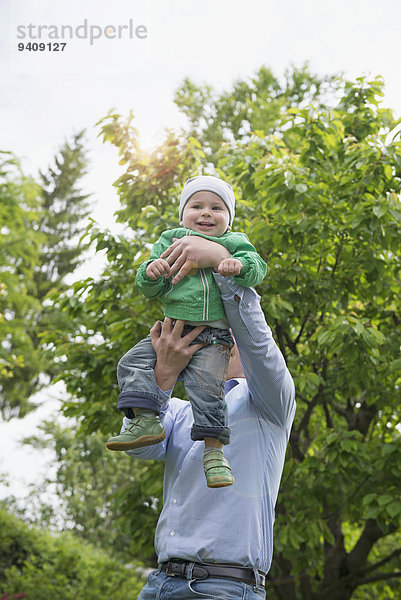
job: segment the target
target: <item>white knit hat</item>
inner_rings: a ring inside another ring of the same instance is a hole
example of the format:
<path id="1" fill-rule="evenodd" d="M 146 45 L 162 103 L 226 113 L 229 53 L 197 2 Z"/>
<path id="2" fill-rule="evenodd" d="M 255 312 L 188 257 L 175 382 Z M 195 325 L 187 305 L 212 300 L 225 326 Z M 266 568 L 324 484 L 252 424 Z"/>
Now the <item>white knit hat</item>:
<path id="1" fill-rule="evenodd" d="M 209 191 L 214 193 L 221 197 L 228 209 L 230 218 L 229 225 L 232 225 L 233 220 L 235 213 L 235 199 L 232 187 L 224 181 L 214 176 L 202 175 L 189 178 L 184 185 L 181 195 L 179 209 L 179 220 L 181 221 L 184 208 L 186 203 L 193 194 L 200 191 Z"/>

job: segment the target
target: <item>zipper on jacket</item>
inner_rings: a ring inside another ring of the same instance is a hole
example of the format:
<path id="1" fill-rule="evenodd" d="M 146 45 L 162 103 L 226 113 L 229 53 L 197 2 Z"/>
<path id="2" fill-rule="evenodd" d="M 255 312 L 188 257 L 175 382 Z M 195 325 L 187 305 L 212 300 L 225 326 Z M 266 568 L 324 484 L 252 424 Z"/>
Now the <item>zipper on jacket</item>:
<path id="1" fill-rule="evenodd" d="M 209 319 L 209 284 L 207 278 L 207 276 L 204 270 L 205 269 L 199 269 L 199 271 L 201 279 L 203 286 L 204 295 L 203 302 L 203 313 L 202 320 L 204 321 L 208 321 Z"/>

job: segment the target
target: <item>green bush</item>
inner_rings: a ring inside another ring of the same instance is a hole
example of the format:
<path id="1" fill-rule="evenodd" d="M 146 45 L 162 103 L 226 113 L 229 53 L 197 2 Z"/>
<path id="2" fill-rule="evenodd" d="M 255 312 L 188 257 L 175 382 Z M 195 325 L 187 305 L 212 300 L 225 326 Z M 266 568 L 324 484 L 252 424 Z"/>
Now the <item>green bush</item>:
<path id="1" fill-rule="evenodd" d="M 143 583 L 135 565 L 125 565 L 100 549 L 82 542 L 69 533 L 64 533 L 57 535 L 27 527 L 25 523 L 0 508 L 0 597 L 10 600 L 18 597 L 30 600 L 42 600 L 53 598 L 60 600 L 107 600 L 112 597 L 117 589 L 124 598 L 136 600 Z"/>

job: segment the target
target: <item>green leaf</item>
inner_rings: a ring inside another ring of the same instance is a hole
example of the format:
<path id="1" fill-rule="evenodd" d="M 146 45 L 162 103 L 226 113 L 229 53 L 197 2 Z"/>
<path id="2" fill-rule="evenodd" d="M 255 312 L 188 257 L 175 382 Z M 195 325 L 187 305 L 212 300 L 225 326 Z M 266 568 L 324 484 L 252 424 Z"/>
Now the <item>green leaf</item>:
<path id="1" fill-rule="evenodd" d="M 387 513 L 393 518 L 398 515 L 401 514 L 401 500 L 397 500 L 399 501 L 392 501 L 391 503 L 387 504 L 386 509 Z"/>
<path id="2" fill-rule="evenodd" d="M 379 494 L 375 493 L 369 493 L 364 497 L 362 501 L 362 505 L 365 506 L 372 503 L 374 501 L 379 497 Z"/>
<path id="3" fill-rule="evenodd" d="M 384 168 L 384 172 L 387 179 L 391 180 L 393 176 L 393 169 L 391 165 L 385 165 Z"/>
<path id="4" fill-rule="evenodd" d="M 297 531 L 292 527 L 290 527 L 289 530 L 289 541 L 292 547 L 296 549 L 298 549 L 303 541 L 303 539 Z"/>
<path id="5" fill-rule="evenodd" d="M 383 506 L 390 503 L 393 499 L 393 496 L 386 494 L 382 496 L 379 496 L 378 501 L 379 506 Z"/>

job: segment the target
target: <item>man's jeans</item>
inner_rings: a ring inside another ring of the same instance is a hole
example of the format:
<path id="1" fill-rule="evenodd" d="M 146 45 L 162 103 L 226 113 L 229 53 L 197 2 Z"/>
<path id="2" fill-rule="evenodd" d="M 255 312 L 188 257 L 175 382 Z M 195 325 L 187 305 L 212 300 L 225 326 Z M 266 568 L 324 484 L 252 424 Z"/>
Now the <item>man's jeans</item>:
<path id="1" fill-rule="evenodd" d="M 205 342 L 209 344 L 197 351 L 181 374 L 183 378 L 186 392 L 191 403 L 194 420 L 194 424 L 191 430 L 191 439 L 196 440 L 202 440 L 206 437 L 218 438 L 224 444 L 229 443 L 230 433 L 228 426 L 227 408 L 224 396 L 224 386 L 233 340 L 229 331 L 210 327 L 206 327 L 193 343 Z M 152 346 L 150 335 L 131 349 L 123 356 L 118 365 L 117 375 L 121 393 L 118 400 L 118 408 L 129 418 L 134 418 L 132 408 L 147 408 L 159 414 L 160 410 L 160 404 L 154 372 L 156 356 Z M 184 326 L 183 336 L 194 327 Z"/>
<path id="2" fill-rule="evenodd" d="M 139 595 L 138 600 L 265 600 L 266 596 L 265 591 L 263 588 L 244 583 L 233 579 L 209 578 L 202 580 L 192 580 L 188 568 L 187 579 L 180 577 L 168 577 L 165 573 L 158 570 L 150 574 L 147 583 Z"/>

